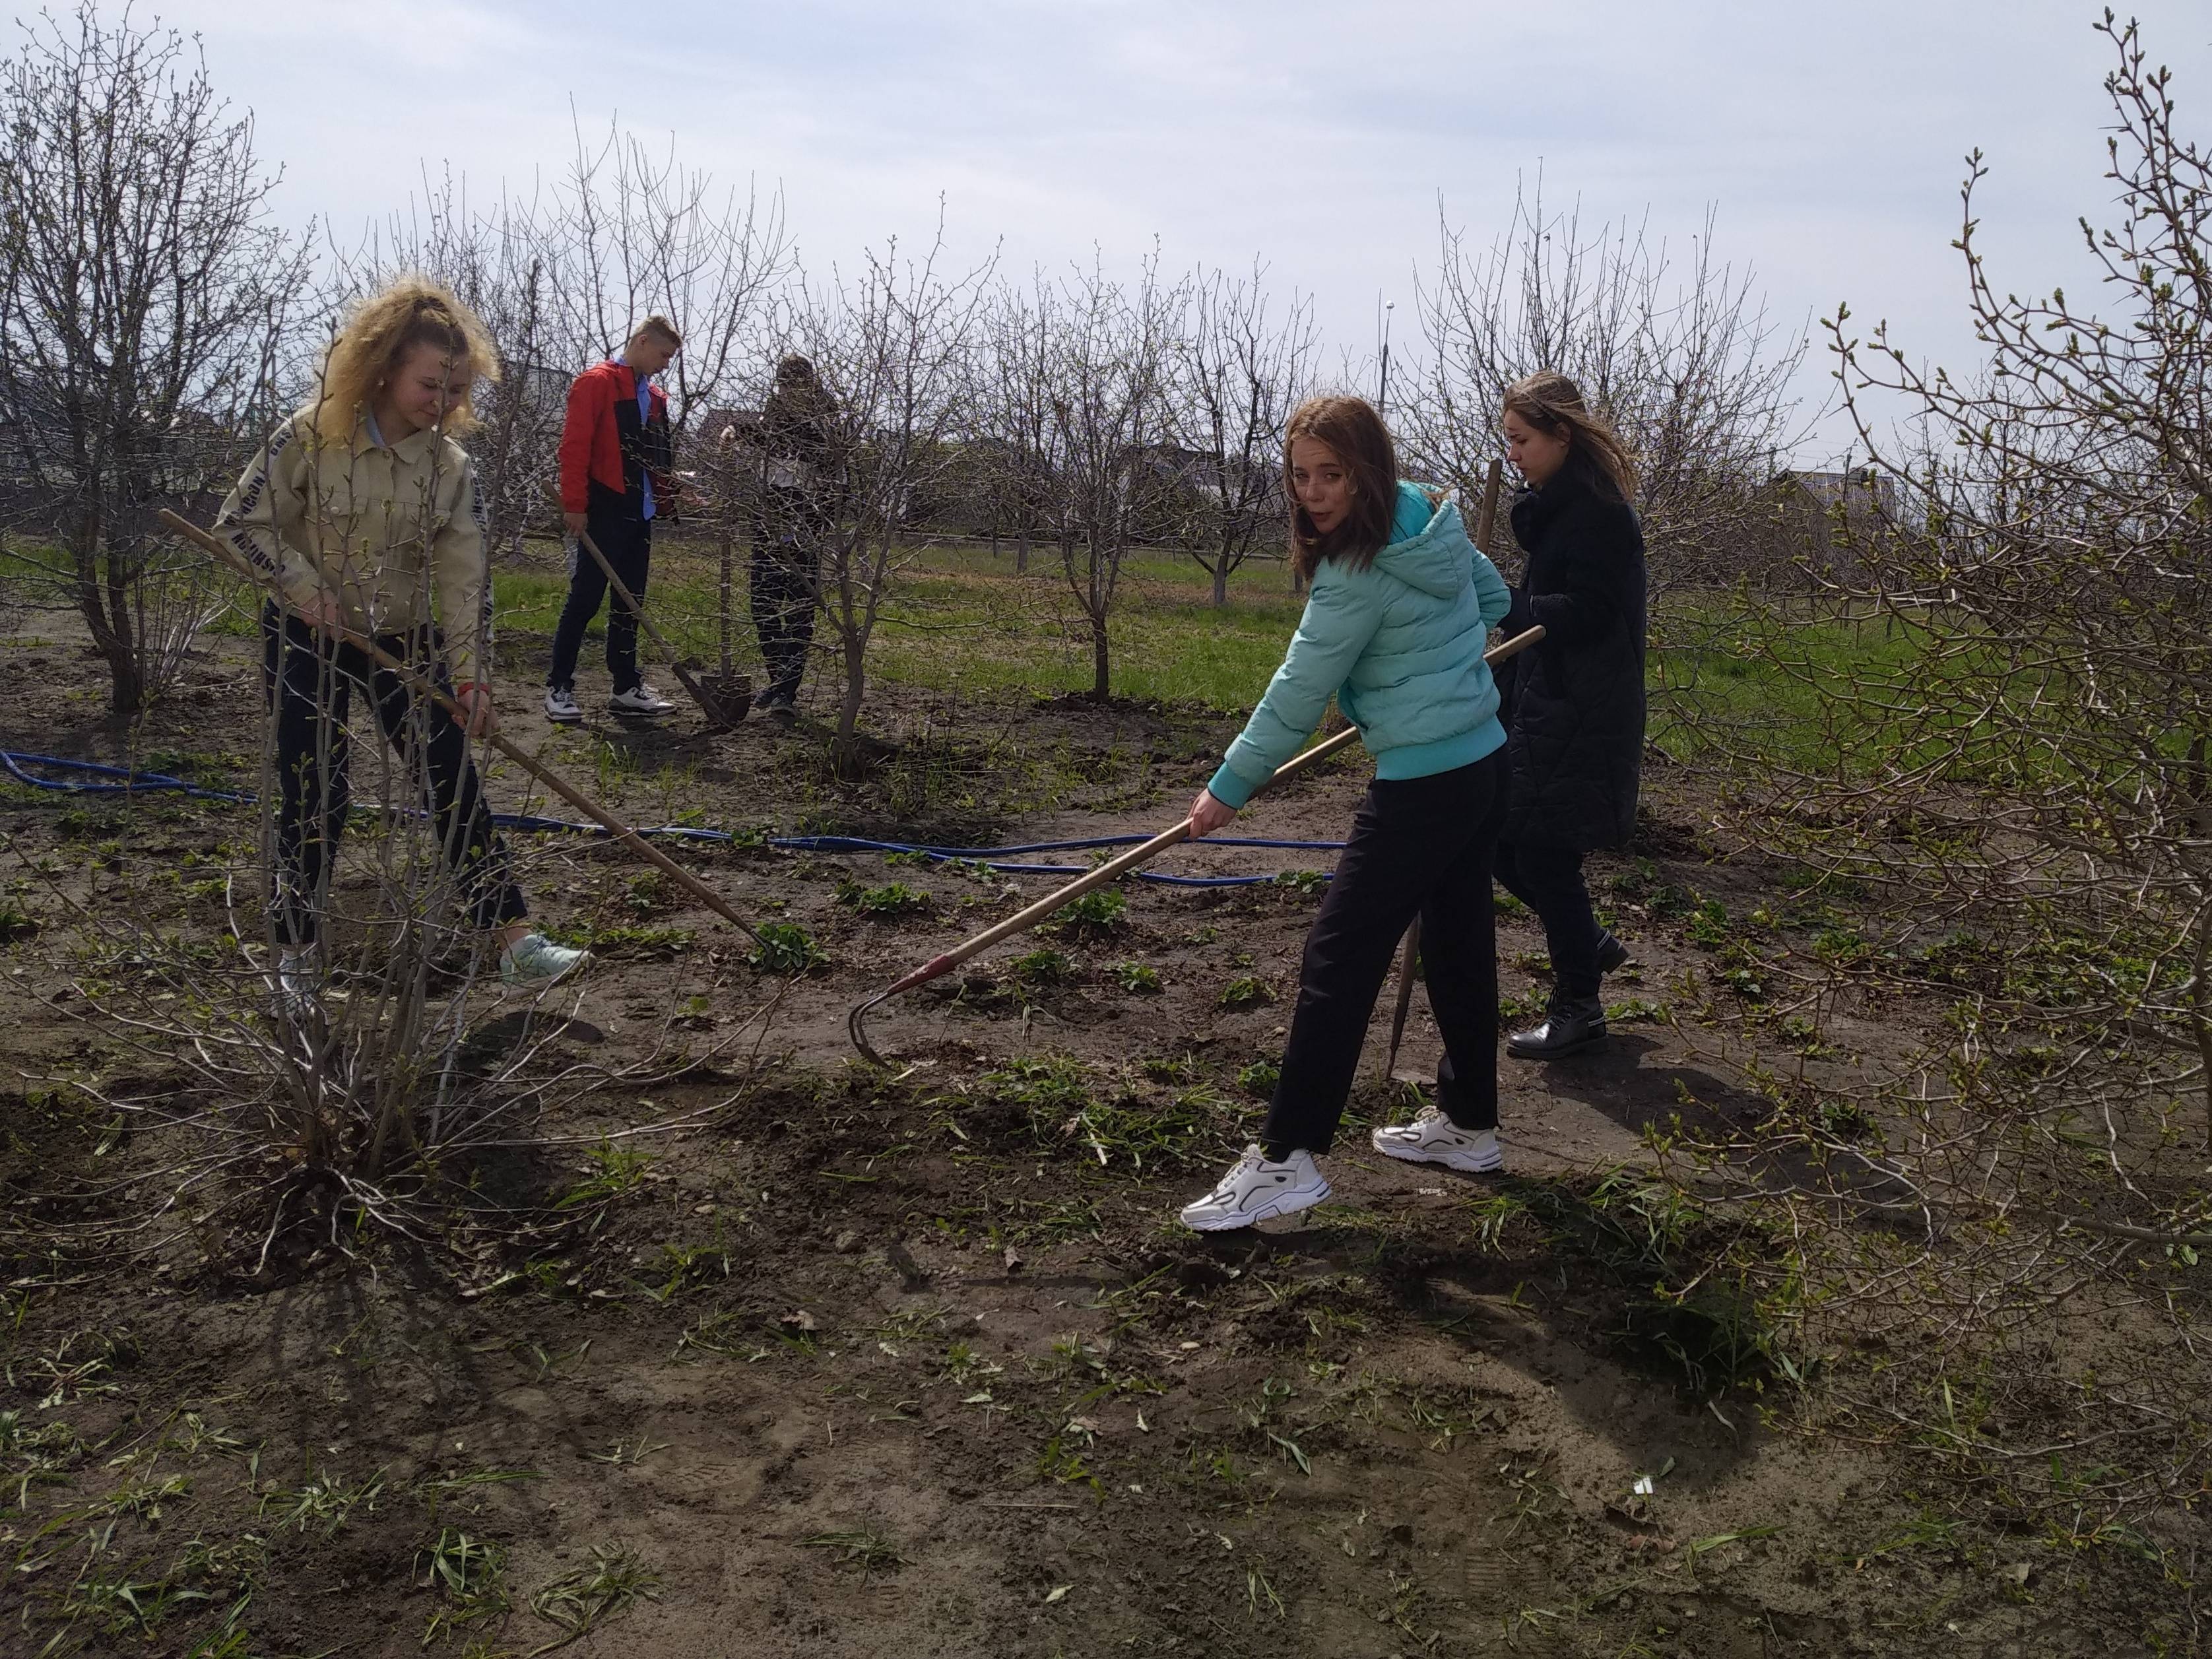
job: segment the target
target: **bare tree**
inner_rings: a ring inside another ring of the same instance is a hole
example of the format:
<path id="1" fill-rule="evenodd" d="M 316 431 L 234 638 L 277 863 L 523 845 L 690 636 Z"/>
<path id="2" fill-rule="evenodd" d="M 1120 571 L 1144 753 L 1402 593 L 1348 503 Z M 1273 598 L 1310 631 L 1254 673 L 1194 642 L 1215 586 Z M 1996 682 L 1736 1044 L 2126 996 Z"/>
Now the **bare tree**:
<path id="1" fill-rule="evenodd" d="M 975 360 L 990 288 L 991 264 L 951 276 L 942 270 L 945 252 L 941 222 L 936 239 L 921 258 L 902 258 L 895 239 L 879 253 L 871 252 L 854 276 L 799 289 L 792 297 L 784 337 L 812 361 L 828 398 L 830 496 L 814 514 L 823 534 L 817 590 L 838 652 L 843 684 L 835 737 L 836 763 L 848 773 L 858 763 L 858 724 L 867 691 L 866 653 L 894 574 L 920 551 L 923 537 L 913 521 L 912 505 L 957 470 L 974 398 Z"/>
<path id="2" fill-rule="evenodd" d="M 1311 376 L 1317 339 L 1311 302 L 1295 295 L 1279 319 L 1271 317 L 1262 266 L 1255 260 L 1250 276 L 1232 281 L 1224 271 L 1200 272 L 1191 283 L 1192 316 L 1178 343 L 1171 380 L 1174 433 L 1179 444 L 1194 455 L 1198 487 L 1192 556 L 1212 577 L 1212 600 L 1216 608 L 1226 605 L 1229 576 L 1261 545 L 1279 541 L 1285 521 L 1280 460 L 1284 430 Z"/>
<path id="3" fill-rule="evenodd" d="M 198 51 L 174 32 L 104 25 L 89 3 L 67 24 L 42 17 L 0 72 L 0 409 L 29 527 L 59 542 L 51 567 L 108 665 L 112 712 L 131 717 L 164 687 L 208 613 L 205 599 L 149 532 L 149 514 L 163 502 L 221 493 L 247 448 L 273 421 L 279 363 L 308 276 L 307 244 L 270 222 L 269 198 L 277 179 L 255 155 L 253 124 L 218 99 Z"/>
<path id="4" fill-rule="evenodd" d="M 555 194 L 542 233 L 551 249 L 556 275 L 548 292 L 551 309 L 575 370 L 621 348 L 636 322 L 654 311 L 671 316 L 684 334 L 684 348 L 671 368 L 672 419 L 680 441 L 690 421 L 728 396 L 756 354 L 750 333 L 763 322 L 763 305 L 792 266 L 781 195 L 718 187 L 711 173 L 679 163 L 672 150 L 656 157 L 636 136 L 612 128 L 596 143 L 577 130 L 575 155 Z"/>
<path id="5" fill-rule="evenodd" d="M 1091 637 L 1094 676 L 1091 696 L 1103 702 L 1110 694 L 1110 623 L 1126 552 L 1158 500 L 1175 481 L 1158 453 L 1170 434 L 1168 384 L 1184 291 L 1161 284 L 1156 257 L 1147 261 L 1133 292 L 1107 276 L 1098 264 L 1058 283 L 1051 314 L 1055 323 L 1051 361 L 1052 521 L 1065 575 Z"/>
<path id="6" fill-rule="evenodd" d="M 1959 242 L 1983 364 L 1970 374 L 1927 369 L 1881 326 L 1863 336 L 1841 307 L 1829 326 L 1847 409 L 1899 506 L 1848 531 L 1856 556 L 1831 607 L 1771 605 L 1740 619 L 1738 653 L 1764 653 L 1811 738 L 1730 759 L 1736 829 L 1803 876 L 1768 915 L 1814 910 L 1802 945 L 1735 964 L 1758 994 L 1737 1021 L 1736 1058 L 1778 1109 L 1757 1133 L 1758 1201 L 1779 1207 L 1778 1275 L 1825 1273 L 1821 1315 L 1898 1362 L 1841 1368 L 1823 1389 L 1824 1410 L 1853 1431 L 1910 1436 L 2014 1513 L 2092 1533 L 2125 1526 L 2167 1545 L 2212 1462 L 2203 1367 L 2184 1317 L 2129 1321 L 2130 1310 L 2172 1308 L 2170 1285 L 2212 1242 L 2200 1144 L 2212 1123 L 2212 158 L 2175 131 L 2170 79 L 2108 11 L 2113 223 L 2081 228 L 2101 278 L 2094 298 L 2008 289 L 1988 270 L 1976 208 L 1984 162 L 1970 156 Z M 1803 1057 L 1834 1010 L 1892 1026 L 1897 1039 L 1811 1083 Z M 1952 1389 L 1977 1376 L 1976 1429 L 1958 1432 Z M 1908 996 L 1942 1011 L 1918 1032 L 1896 1017 Z M 1989 1426 L 2042 1413 L 2033 1446 Z M 1829 896 L 1863 894 L 1863 915 L 1824 913 Z"/>
<path id="7" fill-rule="evenodd" d="M 1049 285 L 1037 279 L 1026 290 L 1008 284 L 997 289 L 989 309 L 983 351 L 983 393 L 977 404 L 973 441 L 989 453 L 982 475 L 994 541 L 999 526 L 1009 528 L 1016 544 L 1016 574 L 1026 574 L 1033 544 L 1045 532 L 1054 498 L 1053 350 L 1058 317 L 1057 298 Z"/>
<path id="8" fill-rule="evenodd" d="M 1790 334 L 1767 318 L 1750 272 L 1719 261 L 1710 213 L 1686 268 L 1678 270 L 1663 243 L 1653 245 L 1646 224 L 1607 224 L 1586 233 L 1578 211 L 1548 213 L 1539 189 L 1519 195 L 1510 228 L 1485 251 L 1469 249 L 1463 234 L 1442 220 L 1439 266 L 1418 298 L 1429 357 L 1408 393 L 1403 425 L 1411 453 L 1463 491 L 1472 491 L 1500 446 L 1495 426 L 1506 386 L 1540 368 L 1566 374 L 1617 427 L 1637 454 L 1642 476 L 1638 507 L 1655 555 L 1654 578 L 1733 576 L 1729 556 L 1747 523 L 1767 511 L 1765 488 L 1800 430 L 1791 383 L 1809 343 L 1804 330 Z"/>

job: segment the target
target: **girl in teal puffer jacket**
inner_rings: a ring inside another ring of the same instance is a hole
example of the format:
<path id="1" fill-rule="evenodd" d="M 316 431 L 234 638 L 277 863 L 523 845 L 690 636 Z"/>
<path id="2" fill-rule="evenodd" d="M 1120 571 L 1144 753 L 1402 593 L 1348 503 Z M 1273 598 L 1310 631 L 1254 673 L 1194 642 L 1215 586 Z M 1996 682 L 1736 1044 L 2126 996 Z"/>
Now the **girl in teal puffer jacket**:
<path id="1" fill-rule="evenodd" d="M 1372 1145 L 1388 1156 L 1468 1170 L 1498 1169 L 1496 1073 L 1498 1009 L 1490 867 L 1505 803 L 1498 692 L 1482 656 L 1489 629 L 1505 616 L 1510 592 L 1493 566 L 1468 540 L 1456 508 L 1437 493 L 1399 482 L 1393 443 L 1378 414 L 1361 398 L 1309 399 L 1287 427 L 1285 476 L 1292 510 L 1293 558 L 1313 587 L 1296 636 L 1261 702 L 1191 811 L 1196 836 L 1220 829 L 1315 728 L 1331 695 L 1376 757 L 1376 769 L 1309 939 L 1285 1053 L 1263 1134 L 1213 1191 L 1182 1212 L 1186 1224 L 1205 1231 L 1240 1227 L 1319 1204 L 1331 1190 L 1313 1160 L 1329 1148 L 1354 1074 L 1368 1022 L 1398 941 L 1418 914 L 1430 1002 L 1445 1042 L 1437 1101 L 1411 1125 L 1376 1130 Z"/>

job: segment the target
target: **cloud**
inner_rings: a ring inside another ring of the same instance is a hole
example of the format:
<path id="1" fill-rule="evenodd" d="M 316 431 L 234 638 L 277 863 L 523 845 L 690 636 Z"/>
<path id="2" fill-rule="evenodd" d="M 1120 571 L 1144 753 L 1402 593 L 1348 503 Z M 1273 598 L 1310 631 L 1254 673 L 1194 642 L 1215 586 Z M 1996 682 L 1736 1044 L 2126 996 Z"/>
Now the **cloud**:
<path id="1" fill-rule="evenodd" d="M 1367 348 L 1379 289 L 1410 319 L 1411 269 L 1434 252 L 1437 197 L 1479 242 L 1504 223 L 1519 181 L 1542 173 L 1548 198 L 1594 220 L 1650 213 L 1654 231 L 1684 244 L 1716 206 L 1723 258 L 1758 267 L 1777 317 L 1818 315 L 1846 296 L 1862 317 L 1890 316 L 1915 348 L 1958 362 L 1972 357 L 1954 253 L 1962 154 L 1978 145 L 1995 167 L 1984 204 L 1990 256 L 2023 289 L 2079 274 L 2077 214 L 2101 210 L 2104 46 L 2089 30 L 2096 9 L 2052 0 L 1866 0 L 1848 8 L 1607 0 L 1553 7 L 1393 0 L 1352 8 L 1305 0 L 995 0 L 922 6 L 871 0 L 789 5 L 680 0 L 611 13 L 601 0 L 433 0 L 399 10 L 317 0 L 171 0 L 166 21 L 201 32 L 220 86 L 258 112 L 262 144 L 287 167 L 286 210 L 358 224 L 404 205 L 427 161 L 465 172 L 474 188 L 557 174 L 586 131 L 619 118 L 729 179 L 781 183 L 809 262 L 823 267 L 889 235 L 927 234 L 945 196 L 957 253 L 974 257 L 1003 240 L 1011 267 L 1089 259 L 1133 269 L 1158 236 L 1170 264 L 1269 263 L 1273 281 L 1311 292 L 1333 341 Z M 2154 55 L 2176 66 L 2187 112 L 2212 98 L 2212 50 L 2200 3 L 2157 0 L 2138 7 Z M 1805 388 L 1822 395 L 1817 356 Z"/>

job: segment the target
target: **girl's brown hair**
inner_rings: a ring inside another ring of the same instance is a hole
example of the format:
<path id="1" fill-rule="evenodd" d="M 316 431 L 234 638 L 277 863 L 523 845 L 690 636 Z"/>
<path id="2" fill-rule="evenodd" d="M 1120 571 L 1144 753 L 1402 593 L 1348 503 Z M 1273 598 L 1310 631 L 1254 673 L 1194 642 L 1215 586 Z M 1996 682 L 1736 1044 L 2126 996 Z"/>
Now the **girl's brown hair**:
<path id="1" fill-rule="evenodd" d="M 1341 558 L 1356 569 L 1366 568 L 1388 542 L 1395 514 L 1398 474 L 1393 441 L 1379 413 L 1362 398 L 1339 395 L 1312 397 L 1297 406 L 1285 431 L 1283 479 L 1291 510 L 1292 563 L 1301 578 L 1310 581 L 1322 561 Z M 1351 482 L 1350 506 L 1344 520 L 1325 535 L 1319 532 L 1297 498 L 1291 463 L 1291 446 L 1303 438 L 1324 444 L 1345 466 Z"/>
<path id="2" fill-rule="evenodd" d="M 1540 432 L 1565 438 L 1569 445 L 1568 466 L 1580 465 L 1595 488 L 1624 503 L 1632 502 L 1637 487 L 1637 471 L 1632 455 L 1611 425 L 1590 410 L 1575 382 L 1557 372 L 1542 371 L 1516 380 L 1505 391 L 1502 412 L 1514 413 Z"/>
<path id="3" fill-rule="evenodd" d="M 355 306 L 326 353 L 312 422 L 318 434 L 327 440 L 349 436 L 362 411 L 373 406 L 378 391 L 416 346 L 432 344 L 449 357 L 462 380 L 458 401 L 442 424 L 447 434 L 465 434 L 478 425 L 473 409 L 474 381 L 496 382 L 501 375 L 497 355 L 482 320 L 444 286 L 422 276 L 407 276 Z"/>

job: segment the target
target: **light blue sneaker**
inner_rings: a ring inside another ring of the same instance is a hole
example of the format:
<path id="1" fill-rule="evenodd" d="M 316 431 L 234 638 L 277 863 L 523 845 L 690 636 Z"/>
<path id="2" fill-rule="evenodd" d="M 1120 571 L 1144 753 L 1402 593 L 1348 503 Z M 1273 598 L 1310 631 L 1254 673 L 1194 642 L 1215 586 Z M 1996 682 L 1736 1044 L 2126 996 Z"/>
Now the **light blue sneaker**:
<path id="1" fill-rule="evenodd" d="M 502 984 L 509 988 L 543 990 L 572 976 L 591 963 L 592 957 L 585 951 L 562 946 L 534 932 L 524 936 L 501 955 L 499 975 Z"/>

